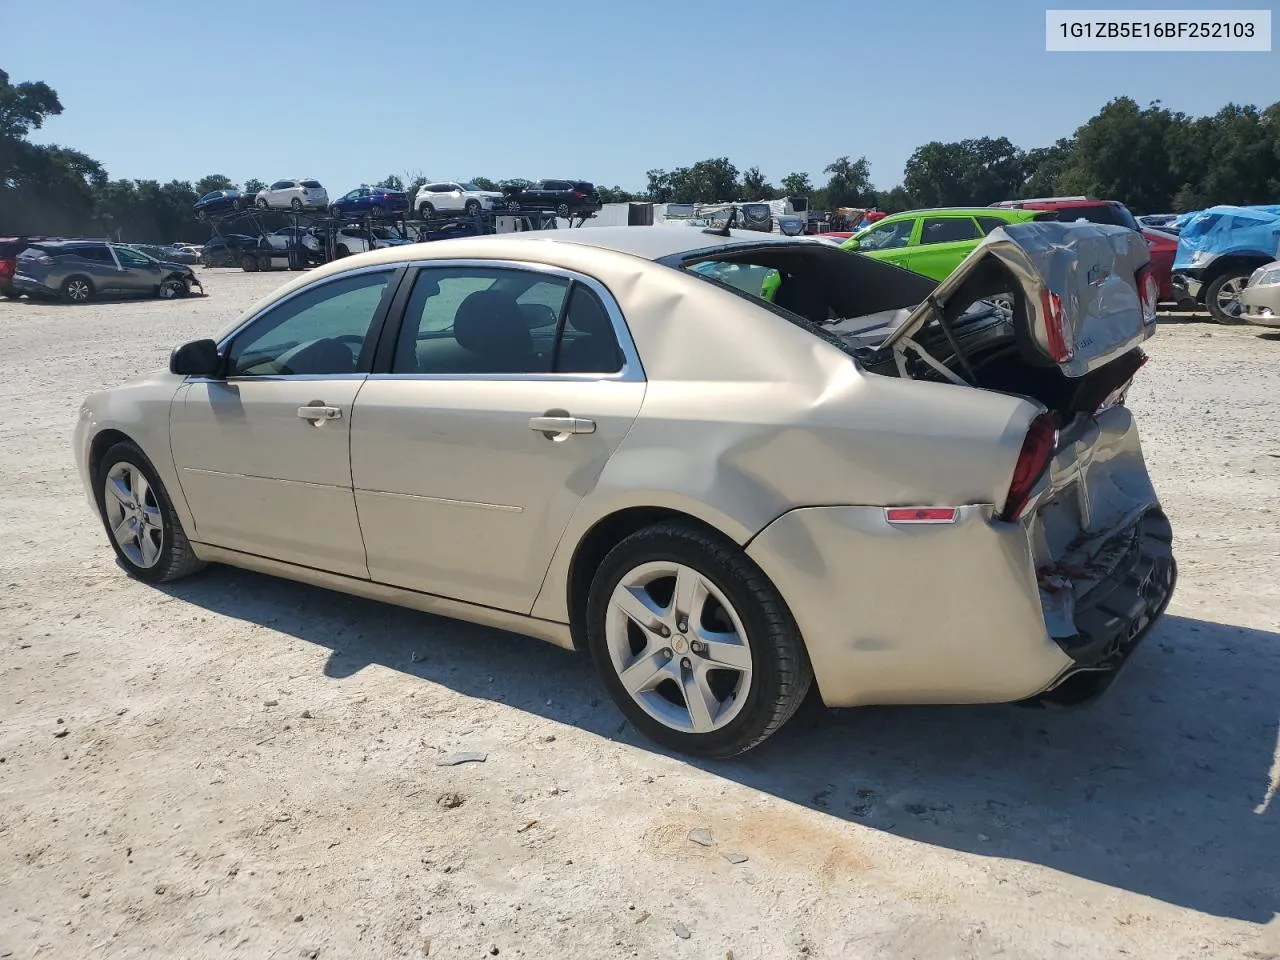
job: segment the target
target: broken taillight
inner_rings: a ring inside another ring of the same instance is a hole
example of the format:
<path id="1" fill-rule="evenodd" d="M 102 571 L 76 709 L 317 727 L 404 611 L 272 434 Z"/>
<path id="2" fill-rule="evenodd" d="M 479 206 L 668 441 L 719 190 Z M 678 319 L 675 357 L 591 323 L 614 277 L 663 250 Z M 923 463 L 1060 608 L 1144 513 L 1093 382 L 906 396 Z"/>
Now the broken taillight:
<path id="1" fill-rule="evenodd" d="M 1040 294 L 1042 310 L 1045 320 L 1047 344 L 1051 358 L 1057 363 L 1063 363 L 1071 360 L 1074 355 L 1074 344 L 1069 341 L 1066 326 L 1066 318 L 1061 299 L 1058 295 L 1046 289 L 1042 289 Z"/>
<path id="2" fill-rule="evenodd" d="M 1155 322 L 1157 314 L 1157 308 L 1159 300 L 1159 284 L 1154 268 L 1151 264 L 1147 264 L 1136 273 L 1136 282 L 1142 309 L 1143 321 L 1144 325 L 1149 325 Z"/>
<path id="3" fill-rule="evenodd" d="M 1046 413 L 1035 418 L 1030 424 L 1017 461 L 1003 511 L 1000 516 L 1004 521 L 1015 521 L 1019 518 L 1037 483 L 1047 467 L 1056 449 L 1058 433 L 1051 416 Z"/>

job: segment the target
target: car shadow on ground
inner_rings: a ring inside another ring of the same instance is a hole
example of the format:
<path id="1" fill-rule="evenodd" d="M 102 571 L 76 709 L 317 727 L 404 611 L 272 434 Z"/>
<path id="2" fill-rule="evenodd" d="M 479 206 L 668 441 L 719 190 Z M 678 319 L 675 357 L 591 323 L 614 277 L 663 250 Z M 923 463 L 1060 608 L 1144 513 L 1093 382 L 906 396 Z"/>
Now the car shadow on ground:
<path id="1" fill-rule="evenodd" d="M 1266 923 L 1280 907 L 1280 815 L 1277 701 L 1280 697 L 1280 634 L 1167 615 L 1144 643 L 1132 665 L 1102 700 L 1086 708 L 1060 713 L 1009 705 L 845 710 L 805 709 L 771 740 L 745 756 L 726 762 L 683 762 L 838 819 L 973 855 L 1024 861 L 1210 914 Z M 324 675 L 340 681 L 373 664 L 663 754 L 622 719 L 584 657 L 525 638 L 233 569 L 215 566 L 199 577 L 165 586 L 167 593 L 222 615 L 268 626 L 329 650 Z"/>

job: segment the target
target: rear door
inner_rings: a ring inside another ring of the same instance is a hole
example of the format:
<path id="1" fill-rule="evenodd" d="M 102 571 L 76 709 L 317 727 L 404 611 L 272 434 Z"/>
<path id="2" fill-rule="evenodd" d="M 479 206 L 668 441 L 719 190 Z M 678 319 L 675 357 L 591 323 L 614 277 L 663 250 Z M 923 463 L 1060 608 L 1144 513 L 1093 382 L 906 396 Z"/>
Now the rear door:
<path id="1" fill-rule="evenodd" d="M 945 216 L 933 217 L 925 216 L 922 221 L 917 245 L 912 247 L 903 264 L 907 268 L 936 280 L 942 280 L 951 273 L 977 244 L 983 234 L 972 217 L 964 216 Z"/>
<path id="2" fill-rule="evenodd" d="M 368 380 L 358 399 L 353 424 L 351 460 L 356 503 L 373 580 L 525 614 L 530 610 L 566 523 L 635 419 L 646 385 L 617 305 L 601 284 L 566 272 L 534 269 L 527 264 L 435 263 L 424 265 L 398 298 L 404 302 L 402 327 L 393 338 L 389 327 L 380 351 L 387 363 Z"/>

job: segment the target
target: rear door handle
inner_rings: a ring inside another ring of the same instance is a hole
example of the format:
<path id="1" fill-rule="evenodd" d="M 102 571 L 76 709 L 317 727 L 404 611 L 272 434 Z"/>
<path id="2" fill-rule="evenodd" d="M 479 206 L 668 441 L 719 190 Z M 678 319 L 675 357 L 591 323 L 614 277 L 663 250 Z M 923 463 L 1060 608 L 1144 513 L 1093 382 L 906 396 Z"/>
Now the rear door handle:
<path id="1" fill-rule="evenodd" d="M 317 400 L 309 404 L 298 408 L 297 417 L 313 422 L 317 426 L 326 421 L 341 419 L 342 412 L 339 407 L 325 405 Z"/>
<path id="2" fill-rule="evenodd" d="M 530 418 L 529 423 L 530 429 L 553 438 L 557 435 L 584 434 L 594 433 L 596 429 L 596 424 L 594 420 L 565 416 L 540 416 Z"/>

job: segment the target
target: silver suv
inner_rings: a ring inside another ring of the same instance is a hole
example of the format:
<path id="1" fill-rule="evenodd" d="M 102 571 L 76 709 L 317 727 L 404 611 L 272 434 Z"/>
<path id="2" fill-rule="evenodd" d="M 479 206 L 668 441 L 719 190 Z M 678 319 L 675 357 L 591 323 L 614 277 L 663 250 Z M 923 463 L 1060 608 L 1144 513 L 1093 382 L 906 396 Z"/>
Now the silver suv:
<path id="1" fill-rule="evenodd" d="M 13 281 L 14 291 L 35 296 L 55 296 L 71 303 L 83 303 L 102 295 L 158 296 L 164 298 L 184 297 L 190 294 L 193 286 L 203 288 L 188 265 L 158 260 L 128 246 L 99 241 L 42 241 L 30 245 L 17 256 Z"/>

